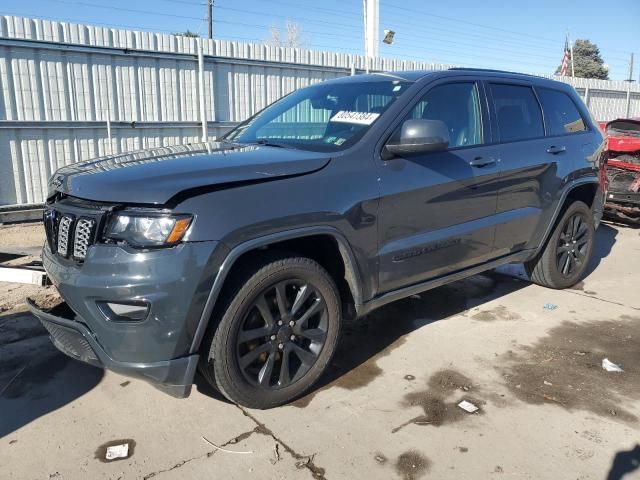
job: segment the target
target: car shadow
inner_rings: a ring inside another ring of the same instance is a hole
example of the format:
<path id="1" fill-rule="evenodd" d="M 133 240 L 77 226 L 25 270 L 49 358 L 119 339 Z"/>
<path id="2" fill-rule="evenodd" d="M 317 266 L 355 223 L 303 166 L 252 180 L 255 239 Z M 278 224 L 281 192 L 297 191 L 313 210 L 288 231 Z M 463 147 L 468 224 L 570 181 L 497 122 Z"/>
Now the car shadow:
<path id="1" fill-rule="evenodd" d="M 609 472 L 606 478 L 608 480 L 620 480 L 628 474 L 632 473 L 640 468 L 640 445 L 637 444 L 634 448 L 628 451 L 620 451 L 616 453 Z"/>
<path id="2" fill-rule="evenodd" d="M 103 371 L 70 358 L 58 351 L 52 344 L 45 329 L 41 326 L 38 320 L 28 312 L 20 312 L 0 315 L 0 439 L 37 419 L 73 401 L 98 385 L 103 376 Z"/>
<path id="3" fill-rule="evenodd" d="M 601 222 L 600 226 L 596 232 L 594 246 L 590 263 L 587 269 L 586 276 L 590 275 L 600 265 L 601 261 L 611 253 L 612 249 L 616 242 L 616 237 L 618 234 L 618 230 L 610 225 Z"/>
<path id="4" fill-rule="evenodd" d="M 325 372 L 309 393 L 293 402 L 292 406 L 305 407 L 319 391 L 336 386 L 347 389 L 355 389 L 365 386 L 384 372 L 375 365 L 375 360 L 387 354 L 402 344 L 406 335 L 424 326 L 465 312 L 489 301 L 498 299 L 527 286 L 529 282 L 517 277 L 490 271 L 431 290 L 387 305 L 356 321 L 349 322 L 343 327 L 342 336 L 333 359 Z"/>

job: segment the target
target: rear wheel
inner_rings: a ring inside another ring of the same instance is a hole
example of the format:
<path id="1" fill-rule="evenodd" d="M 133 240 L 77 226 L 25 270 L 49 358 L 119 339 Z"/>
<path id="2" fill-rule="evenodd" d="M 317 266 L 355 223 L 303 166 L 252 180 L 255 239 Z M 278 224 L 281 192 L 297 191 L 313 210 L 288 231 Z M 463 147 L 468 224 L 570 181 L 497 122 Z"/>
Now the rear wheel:
<path id="1" fill-rule="evenodd" d="M 532 281 L 543 286 L 556 289 L 568 288 L 576 284 L 584 275 L 588 266 L 593 248 L 594 230 L 593 214 L 588 206 L 582 202 L 576 200 L 566 210 L 559 221 L 543 251 L 534 259 L 525 263 L 525 267 Z"/>
<path id="2" fill-rule="evenodd" d="M 326 271 L 315 261 L 302 257 L 287 257 L 269 261 L 235 278 L 238 286 L 230 292 L 222 318 L 216 329 L 207 336 L 206 364 L 202 368 L 205 378 L 231 401 L 252 408 L 269 408 L 283 404 L 299 396 L 312 386 L 325 369 L 335 350 L 341 321 L 339 294 L 334 282 Z"/>

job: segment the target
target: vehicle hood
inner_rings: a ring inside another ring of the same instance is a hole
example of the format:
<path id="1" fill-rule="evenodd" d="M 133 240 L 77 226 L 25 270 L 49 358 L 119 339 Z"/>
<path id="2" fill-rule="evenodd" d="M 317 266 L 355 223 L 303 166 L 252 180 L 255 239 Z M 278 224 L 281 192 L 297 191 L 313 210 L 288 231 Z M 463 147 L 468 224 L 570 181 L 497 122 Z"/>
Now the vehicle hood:
<path id="1" fill-rule="evenodd" d="M 634 118 L 632 119 L 618 119 L 611 121 L 606 124 L 605 130 L 607 137 L 609 151 L 618 152 L 633 152 L 640 151 L 640 119 Z"/>
<path id="2" fill-rule="evenodd" d="M 259 182 L 311 173 L 325 167 L 331 159 L 329 154 L 258 145 L 238 145 L 227 143 L 210 142 L 199 144 L 165 147 L 100 158 L 63 167 L 52 176 L 49 182 L 49 197 L 58 192 L 89 200 L 105 202 L 148 204 L 166 204 L 173 197 L 183 192 L 244 182 Z"/>

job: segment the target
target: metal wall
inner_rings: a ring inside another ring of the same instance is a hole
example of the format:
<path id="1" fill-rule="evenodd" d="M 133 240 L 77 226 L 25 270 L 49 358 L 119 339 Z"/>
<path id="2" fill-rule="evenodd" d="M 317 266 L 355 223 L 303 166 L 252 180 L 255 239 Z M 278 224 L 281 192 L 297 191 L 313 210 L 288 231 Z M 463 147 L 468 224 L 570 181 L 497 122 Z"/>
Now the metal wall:
<path id="1" fill-rule="evenodd" d="M 292 90 L 323 80 L 370 70 L 444 69 L 449 66 L 401 60 L 375 58 L 369 66 L 363 56 L 215 40 L 201 40 L 164 34 L 123 30 L 10 16 L 0 17 L 0 205 L 40 203 L 44 201 L 47 179 L 60 166 L 95 157 L 145 148 L 196 142 L 202 138 L 202 117 L 206 119 L 208 138 L 212 139 Z M 628 106 L 630 115 L 640 115 L 640 87 L 626 83 L 570 79 L 586 98 L 593 113 L 599 120 L 625 116 Z M 199 74 L 198 50 L 200 44 L 203 52 L 202 79 Z"/>

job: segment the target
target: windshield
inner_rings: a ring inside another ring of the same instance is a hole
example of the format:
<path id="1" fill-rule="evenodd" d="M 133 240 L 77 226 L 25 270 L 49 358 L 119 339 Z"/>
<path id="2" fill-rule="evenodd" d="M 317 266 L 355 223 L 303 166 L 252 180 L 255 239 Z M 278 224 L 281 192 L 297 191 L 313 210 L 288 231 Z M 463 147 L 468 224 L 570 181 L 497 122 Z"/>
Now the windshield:
<path id="1" fill-rule="evenodd" d="M 345 149 L 356 143 L 379 117 L 408 87 L 410 83 L 397 80 L 376 81 L 320 84 L 298 90 L 274 103 L 227 134 L 222 139 L 238 143 L 262 143 L 275 146 L 283 146 L 314 151 L 330 152 Z"/>

